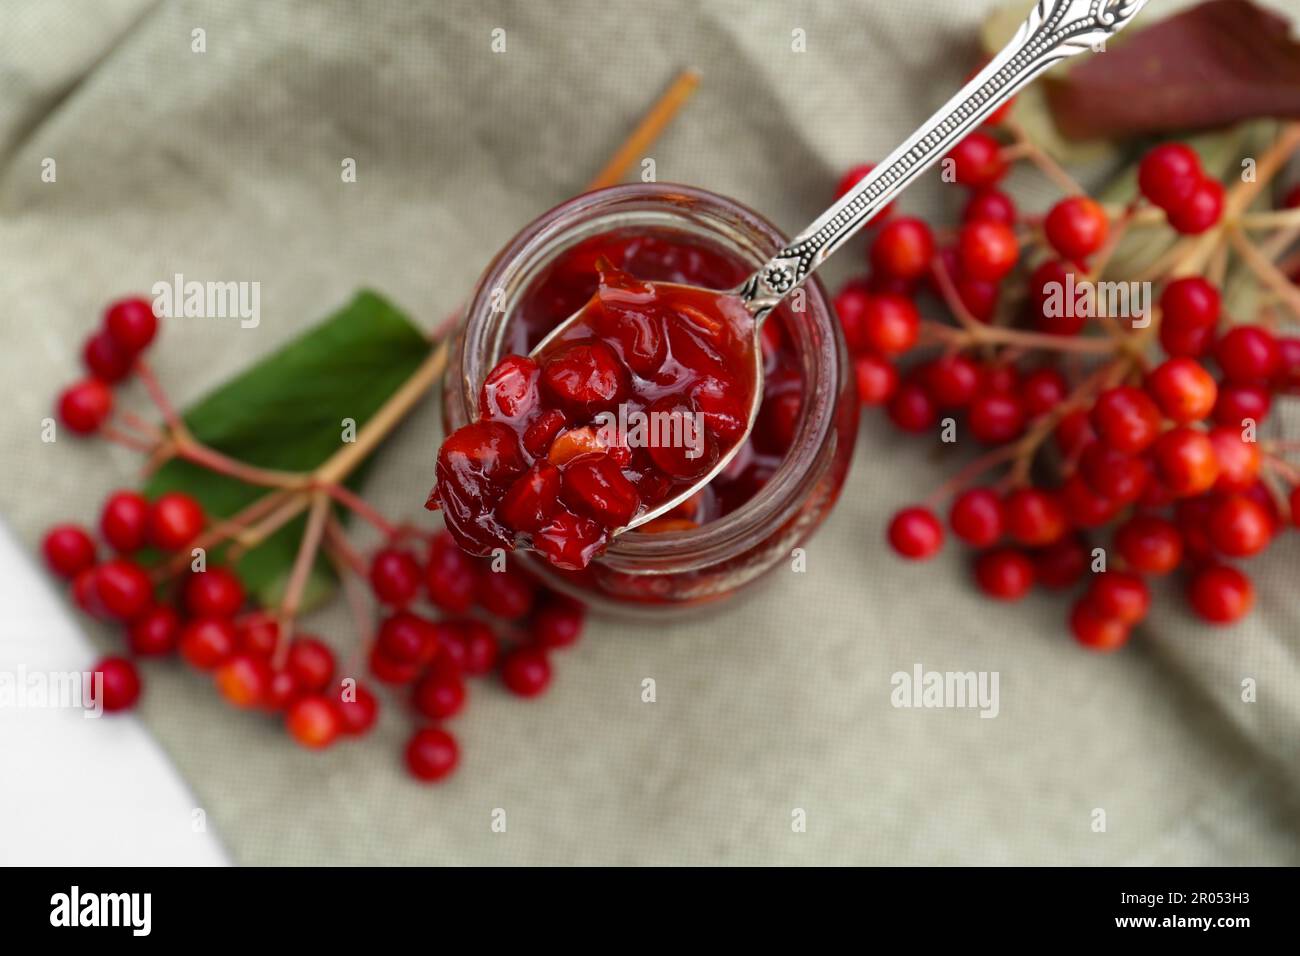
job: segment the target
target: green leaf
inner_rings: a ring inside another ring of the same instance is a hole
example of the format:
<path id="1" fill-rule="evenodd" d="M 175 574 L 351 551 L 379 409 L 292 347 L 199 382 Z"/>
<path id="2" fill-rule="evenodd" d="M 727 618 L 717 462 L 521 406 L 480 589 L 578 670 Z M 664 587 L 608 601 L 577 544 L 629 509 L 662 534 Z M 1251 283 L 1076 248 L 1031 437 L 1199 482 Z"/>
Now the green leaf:
<path id="1" fill-rule="evenodd" d="M 313 470 L 343 446 L 344 419 L 354 419 L 358 431 L 429 354 L 430 343 L 402 312 L 374 292 L 362 291 L 345 307 L 189 408 L 182 416 L 197 439 L 228 456 L 264 468 L 292 471 Z M 263 489 L 178 459 L 163 465 L 144 490 L 151 497 L 179 489 L 195 496 L 212 515 L 228 518 L 267 492 Z M 265 606 L 275 605 L 282 596 L 306 523 L 301 516 L 241 558 L 238 568 L 251 594 Z M 318 558 L 303 596 L 304 609 L 320 602 L 331 593 L 335 580 L 325 559 Z M 369 460 L 348 478 L 348 486 L 357 488 Z"/>

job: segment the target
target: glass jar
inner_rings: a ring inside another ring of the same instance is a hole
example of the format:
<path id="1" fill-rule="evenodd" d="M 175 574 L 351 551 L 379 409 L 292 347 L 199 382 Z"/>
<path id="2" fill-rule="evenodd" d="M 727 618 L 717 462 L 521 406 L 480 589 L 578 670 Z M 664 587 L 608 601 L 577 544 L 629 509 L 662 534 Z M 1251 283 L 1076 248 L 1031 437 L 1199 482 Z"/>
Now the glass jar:
<path id="1" fill-rule="evenodd" d="M 652 532 L 631 531 L 615 538 L 606 552 L 582 572 L 559 571 L 531 552 L 519 551 L 519 560 L 550 585 L 605 611 L 655 614 L 719 602 L 793 557 L 791 551 L 807 539 L 829 512 L 841 489 L 856 438 L 858 409 L 855 382 L 843 339 L 823 288 L 814 280 L 790 297 L 764 325 L 765 354 L 782 364 L 781 376 L 799 395 L 782 430 L 784 454 L 743 486 L 745 492 L 716 517 L 690 529 Z M 586 301 L 595 287 L 594 269 L 581 251 L 616 240 L 640 260 L 620 264 L 642 278 L 731 289 L 786 242 L 770 223 L 732 200 L 702 190 L 668 184 L 634 184 L 587 193 L 558 206 L 528 225 L 498 254 L 479 281 L 453 348 L 444 385 L 444 424 L 449 432 L 472 420 L 483 381 L 502 355 L 527 352 L 548 330 Z M 768 372 L 769 396 L 778 376 Z"/>

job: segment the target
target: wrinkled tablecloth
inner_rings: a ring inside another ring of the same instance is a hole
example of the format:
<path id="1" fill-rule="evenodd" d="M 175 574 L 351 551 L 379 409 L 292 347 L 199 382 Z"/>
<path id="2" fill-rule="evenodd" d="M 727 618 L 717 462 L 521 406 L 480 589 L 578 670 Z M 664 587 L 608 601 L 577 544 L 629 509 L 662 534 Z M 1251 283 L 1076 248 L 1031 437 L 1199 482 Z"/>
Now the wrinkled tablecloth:
<path id="1" fill-rule="evenodd" d="M 924 567 L 893 560 L 881 542 L 888 515 L 943 479 L 926 442 L 901 438 L 867 414 L 844 499 L 808 549 L 806 574 L 781 573 L 717 614 L 667 625 L 594 619 L 581 646 L 558 655 L 554 690 L 537 702 L 520 703 L 489 682 L 471 685 L 469 710 L 454 721 L 464 762 L 447 784 L 424 788 L 406 777 L 399 755 L 412 721 L 389 706 L 374 737 L 315 755 L 295 747 L 272 720 L 229 710 L 196 674 L 176 664 L 147 665 L 142 714 L 189 781 L 235 860 L 247 864 L 437 863 L 904 863 L 1155 864 L 1300 862 L 1300 604 L 1296 597 L 1300 536 L 1288 535 L 1256 567 L 1260 609 L 1238 628 L 1221 632 L 1195 622 L 1169 583 L 1157 587 L 1157 608 L 1124 652 L 1102 657 L 1081 652 L 1064 633 L 1064 600 L 1039 593 L 1008 607 L 976 594 L 958 547 Z M 80 343 L 106 301 L 172 276 L 261 282 L 261 325 L 196 319 L 168 321 L 154 363 L 181 404 L 197 398 L 368 286 L 382 291 L 430 329 L 464 297 L 490 256 L 525 222 L 583 187 L 682 66 L 702 69 L 700 91 L 651 152 L 661 181 L 685 181 L 739 198 L 793 233 L 819 212 L 844 167 L 882 155 L 958 85 L 977 58 L 975 31 L 989 2 L 906 0 L 835 2 L 506 2 L 9 0 L 0 6 L 0 373 L 3 384 L 1 514 L 32 547 L 54 519 L 92 520 L 106 491 L 135 481 L 136 458 L 102 443 L 39 440 L 54 394 L 77 374 Z M 395 434 L 365 490 L 390 512 L 421 519 L 439 427 L 432 399 Z M 893 708 L 891 674 L 915 668 L 999 672 L 1000 714 Z M 954 217 L 956 198 L 928 184 L 902 200 L 912 210 Z M 310 623 L 340 645 L 354 630 L 341 600 Z M 1052 195 L 1029 171 L 1012 182 L 1029 207 Z M 355 158 L 358 182 L 341 184 L 340 163 Z M 657 702 L 641 702 L 643 678 L 656 679 Z M 44 159 L 56 160 L 57 182 L 42 181 Z M 792 30 L 805 30 L 806 53 L 792 51 Z M 1257 682 L 1257 701 L 1242 701 L 1244 679 Z M 495 809 L 506 810 L 506 833 L 491 828 Z M 505 30 L 505 53 L 491 49 L 495 29 Z"/>

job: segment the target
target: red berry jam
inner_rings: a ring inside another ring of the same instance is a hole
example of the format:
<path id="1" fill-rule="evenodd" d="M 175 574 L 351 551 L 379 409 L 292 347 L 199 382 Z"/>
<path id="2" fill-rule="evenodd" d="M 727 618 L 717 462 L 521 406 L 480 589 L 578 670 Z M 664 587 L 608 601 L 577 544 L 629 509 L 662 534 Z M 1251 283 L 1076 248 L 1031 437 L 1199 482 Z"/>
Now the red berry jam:
<path id="1" fill-rule="evenodd" d="M 517 234 L 480 278 L 455 345 L 442 397 L 446 435 L 471 424 L 503 426 L 516 438 L 523 467 L 491 514 L 521 546 L 521 564 L 552 587 L 606 612 L 655 614 L 726 599 L 786 559 L 826 518 L 842 486 L 858 430 L 855 381 L 829 301 L 816 281 L 793 293 L 765 323 L 759 336 L 763 377 L 757 401 L 712 384 L 708 360 L 681 362 L 681 389 L 723 454 L 735 453 L 699 491 L 587 555 L 585 534 L 628 511 L 630 498 L 615 474 L 633 487 L 643 512 L 655 500 L 674 502 L 696 480 L 674 478 L 674 462 L 646 447 L 595 446 L 573 406 L 552 398 L 539 366 L 536 385 L 541 410 L 533 412 L 521 434 L 513 425 L 518 396 L 532 396 L 531 375 L 521 376 L 502 356 L 528 356 L 558 325 L 593 301 L 600 305 L 600 259 L 607 260 L 606 277 L 625 272 L 633 284 L 669 283 L 719 291 L 734 289 L 785 241 L 769 224 L 730 200 L 685 185 L 635 184 L 584 194 L 544 214 Z M 592 336 L 613 350 L 626 370 L 628 392 L 657 387 L 632 402 L 646 408 L 673 391 L 656 379 L 660 345 L 638 322 L 619 335 Z M 599 553 L 583 570 L 561 570 L 535 550 L 540 532 L 515 532 L 517 528 L 550 526 L 545 546 L 574 568 Z M 727 439 L 744 433 L 746 412 L 757 405 L 755 427 L 738 447 Z M 678 358 L 672 339 L 663 333 L 665 361 Z M 572 493 L 582 496 L 585 507 L 574 508 L 566 496 L 566 477 Z M 673 484 L 664 492 L 649 482 L 656 475 Z M 552 515 L 549 502 L 557 496 L 563 509 Z M 429 587 L 446 582 L 430 570 Z"/>
<path id="2" fill-rule="evenodd" d="M 609 239 L 580 245 L 556 265 L 553 277 L 531 298 L 522 325 L 533 336 L 568 318 L 561 310 L 595 281 L 576 322 L 533 357 L 510 353 L 489 372 L 480 394 L 478 420 L 451 433 L 438 453 L 436 485 L 429 504 L 442 509 L 447 527 L 465 550 L 477 555 L 525 544 L 559 569 L 580 570 L 605 548 L 611 533 L 677 496 L 715 467 L 744 435 L 755 390 L 752 318 L 738 298 L 690 286 L 723 277 L 707 256 L 653 238 Z M 657 275 L 674 263 L 682 284 L 645 279 L 617 266 L 657 257 Z M 698 521 L 702 504 L 692 498 L 668 514 L 669 522 Z M 789 416 L 797 417 L 797 397 Z"/>

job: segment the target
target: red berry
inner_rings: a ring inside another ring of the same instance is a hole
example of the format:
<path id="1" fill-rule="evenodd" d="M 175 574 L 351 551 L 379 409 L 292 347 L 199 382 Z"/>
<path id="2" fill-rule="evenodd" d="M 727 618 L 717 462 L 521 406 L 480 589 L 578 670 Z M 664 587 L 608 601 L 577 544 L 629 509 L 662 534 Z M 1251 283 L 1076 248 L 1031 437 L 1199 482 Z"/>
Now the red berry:
<path id="1" fill-rule="evenodd" d="M 1150 607 L 1151 597 L 1149 588 L 1139 575 L 1118 571 L 1109 571 L 1097 576 L 1090 586 L 1087 599 L 1096 613 L 1101 617 L 1118 619 L 1128 625 L 1133 625 L 1144 619 Z"/>
<path id="2" fill-rule="evenodd" d="M 571 460 L 563 469 L 561 492 L 564 502 L 577 513 L 594 519 L 607 528 L 622 527 L 631 521 L 640 507 L 640 495 L 636 487 L 624 476 L 620 467 L 606 454 L 586 454 Z M 679 449 L 650 448 L 651 456 L 662 469 L 661 458 L 656 452 L 674 451 Z M 674 467 L 670 472 L 675 474 L 678 468 Z"/>
<path id="3" fill-rule="evenodd" d="M 233 622 L 223 618 L 197 618 L 186 623 L 181 631 L 179 641 L 180 655 L 192 666 L 200 670 L 211 670 L 216 668 L 235 652 L 237 641 L 237 632 Z"/>
<path id="4" fill-rule="evenodd" d="M 376 645 L 371 650 L 369 661 L 371 672 L 380 682 L 391 685 L 398 685 L 407 684 L 415 680 L 419 675 L 421 668 L 419 663 L 395 659 L 384 653 L 382 649 Z"/>
<path id="5" fill-rule="evenodd" d="M 1168 360 L 1154 370 L 1148 378 L 1146 384 L 1147 391 L 1156 401 L 1166 418 L 1180 424 L 1198 421 L 1208 416 L 1213 409 L 1217 398 L 1217 383 L 1200 363 L 1191 358 L 1177 357 Z"/>
<path id="6" fill-rule="evenodd" d="M 849 285 L 840 291 L 833 301 L 834 310 L 840 321 L 847 345 L 852 352 L 860 352 L 869 346 L 863 326 L 863 320 L 871 295 L 863 288 L 856 285 Z"/>
<path id="7" fill-rule="evenodd" d="M 432 536 L 425 572 L 425 584 L 432 602 L 444 611 L 456 614 L 466 613 L 474 603 L 476 584 L 476 565 L 473 559 L 458 547 L 450 533 L 443 531 Z"/>
<path id="8" fill-rule="evenodd" d="M 1211 543 L 1220 553 L 1234 557 L 1250 557 L 1264 550 L 1270 543 L 1273 531 L 1273 521 L 1267 510 L 1253 499 L 1241 494 L 1233 494 L 1214 504 L 1210 510 L 1207 530 Z"/>
<path id="9" fill-rule="evenodd" d="M 262 709 L 268 713 L 284 713 L 304 692 L 290 673 L 284 669 L 273 672 L 267 689 L 262 701 Z"/>
<path id="10" fill-rule="evenodd" d="M 392 547 L 381 549 L 375 553 L 371 563 L 369 573 L 372 590 L 378 600 L 382 603 L 397 607 L 404 606 L 414 599 L 419 589 L 422 573 L 417 560 L 407 550 Z"/>
<path id="11" fill-rule="evenodd" d="M 1162 434 L 1153 448 L 1152 455 L 1157 475 L 1166 489 L 1176 497 L 1191 497 L 1209 490 L 1218 478 L 1219 468 L 1213 445 L 1205 433 L 1186 426 L 1178 426 Z"/>
<path id="12" fill-rule="evenodd" d="M 1082 543 L 1075 537 L 1066 537 L 1053 544 L 1036 551 L 1031 555 L 1036 583 L 1048 589 L 1059 590 L 1071 587 L 1084 575 L 1088 566 L 1088 552 Z"/>
<path id="13" fill-rule="evenodd" d="M 1073 635 L 1078 642 L 1091 650 L 1102 652 L 1109 652 L 1117 649 L 1125 644 L 1129 638 L 1130 626 L 1120 619 L 1101 615 L 1095 608 L 1090 600 L 1085 597 L 1077 601 L 1072 607 L 1069 619 L 1069 625 Z"/>
<path id="14" fill-rule="evenodd" d="M 451 661 L 467 676 L 481 676 L 492 671 L 496 664 L 499 654 L 499 644 L 495 635 L 485 623 L 472 617 L 448 623 L 441 636 L 441 647 Z"/>
<path id="15" fill-rule="evenodd" d="M 119 657 L 107 657 L 100 660 L 92 669 L 92 681 L 88 696 L 107 712 L 118 712 L 132 708 L 138 700 L 141 689 L 141 682 L 135 666 L 130 660 Z M 102 693 L 97 693 L 97 686 Z"/>
<path id="16" fill-rule="evenodd" d="M 1004 277 L 1015 267 L 1019 254 L 1018 242 L 1012 229 L 1005 224 L 986 220 L 969 223 L 963 226 L 959 235 L 958 244 L 960 267 L 963 274 L 969 277 L 989 282 L 996 282 Z"/>
<path id="17" fill-rule="evenodd" d="M 383 656 L 392 661 L 423 666 L 433 660 L 439 649 L 439 628 L 434 622 L 408 611 L 398 611 L 381 622 L 376 639 L 376 647 Z"/>
<path id="18" fill-rule="evenodd" d="M 543 386 L 554 399 L 573 413 L 588 416 L 615 406 L 627 396 L 629 387 L 626 369 L 610 346 L 601 341 L 592 339 L 563 346 L 554 352 L 543 367 L 541 378 Z"/>
<path id="19" fill-rule="evenodd" d="M 536 586 L 532 579 L 512 564 L 506 564 L 502 570 L 496 571 L 487 565 L 480 569 L 477 586 L 477 600 L 482 608 L 495 616 L 507 620 L 517 620 L 527 615 L 533 606 L 536 593 Z"/>
<path id="20" fill-rule="evenodd" d="M 379 706 L 374 694 L 358 682 L 350 687 L 341 689 L 339 697 L 333 702 L 339 721 L 341 734 L 357 736 L 367 733 L 377 720 Z"/>
<path id="21" fill-rule="evenodd" d="M 987 189 L 973 193 L 963 210 L 962 221 L 966 223 L 981 221 L 991 221 L 1011 226 L 1015 224 L 1017 216 L 1017 210 L 1011 198 L 997 189 Z"/>
<path id="22" fill-rule="evenodd" d="M 543 648 L 548 649 L 567 647 L 577 642 L 582 632 L 585 616 L 585 609 L 582 604 L 572 599 L 559 595 L 553 595 L 534 617 L 531 628 L 531 632 L 534 643 Z"/>
<path id="23" fill-rule="evenodd" d="M 1069 392 L 1069 386 L 1063 374 L 1055 368 L 1041 368 L 1029 373 L 1020 383 L 1019 392 L 1025 412 L 1031 418 L 1035 418 L 1055 409 L 1064 402 Z"/>
<path id="24" fill-rule="evenodd" d="M 290 643 L 286 662 L 286 668 L 302 688 L 311 693 L 323 691 L 329 684 L 335 672 L 335 657 L 329 647 L 315 637 L 304 635 L 295 639 Z"/>
<path id="25" fill-rule="evenodd" d="M 1123 506 L 1120 502 L 1099 493 L 1086 481 L 1081 472 L 1076 472 L 1067 479 L 1061 489 L 1061 499 L 1070 523 L 1081 529 L 1095 528 L 1109 523 Z"/>
<path id="26" fill-rule="evenodd" d="M 1105 212 L 1099 203 L 1086 196 L 1072 196 L 1059 202 L 1049 211 L 1044 224 L 1047 239 L 1062 257 L 1076 261 L 1083 261 L 1102 247 L 1108 235 L 1109 223 Z"/>
<path id="27" fill-rule="evenodd" d="M 1013 491 L 1007 496 L 1004 503 L 1007 531 L 1014 540 L 1027 546 L 1044 546 L 1059 540 L 1069 528 L 1068 516 L 1059 495 L 1041 488 L 1021 488 Z"/>
<path id="28" fill-rule="evenodd" d="M 920 373 L 921 382 L 937 407 L 947 410 L 965 407 L 973 398 L 979 385 L 980 377 L 978 366 L 969 358 L 961 354 L 953 354 L 940 357 L 923 366 Z"/>
<path id="29" fill-rule="evenodd" d="M 1145 392 L 1131 386 L 1119 386 L 1103 392 L 1097 399 L 1091 414 L 1091 423 L 1100 440 L 1119 452 L 1132 455 L 1140 453 L 1153 443 L 1160 432 L 1161 418 L 1160 410 Z"/>
<path id="30" fill-rule="evenodd" d="M 1244 441 L 1239 429 L 1218 427 L 1210 430 L 1208 437 L 1213 447 L 1218 466 L 1218 477 L 1213 489 L 1223 492 L 1243 492 L 1255 485 L 1261 464 L 1261 454 L 1257 443 Z"/>
<path id="31" fill-rule="evenodd" d="M 943 528 L 937 517 L 927 508 L 916 506 L 899 510 L 892 519 L 887 532 L 889 543 L 898 554 L 911 560 L 926 560 L 938 553 L 943 543 Z"/>
<path id="32" fill-rule="evenodd" d="M 537 407 L 540 400 L 538 384 L 540 373 L 538 366 L 530 358 L 511 354 L 502 359 L 489 373 L 480 392 L 480 417 L 505 421 L 520 421 Z"/>
<path id="33" fill-rule="evenodd" d="M 1068 459 L 1075 459 L 1090 444 L 1097 439 L 1092 427 L 1088 413 L 1079 408 L 1065 414 L 1057 424 L 1053 432 L 1054 439 L 1062 454 Z"/>
<path id="34" fill-rule="evenodd" d="M 1176 526 L 1167 520 L 1155 516 L 1135 515 L 1117 529 L 1115 537 L 1115 547 L 1127 565 L 1137 572 L 1145 574 L 1164 575 L 1178 567 L 1183 557 L 1183 539 Z"/>
<path id="35" fill-rule="evenodd" d="M 548 658 L 543 650 L 526 646 L 512 649 L 502 661 L 502 679 L 508 690 L 521 697 L 534 697 L 542 693 L 551 681 L 551 669 Z"/>
<path id="36" fill-rule="evenodd" d="M 475 422 L 458 429 L 445 439 L 438 452 L 435 471 L 437 483 L 425 507 L 441 507 L 445 524 L 462 548 L 479 555 L 489 554 L 496 547 L 514 547 L 515 534 L 497 520 L 491 508 L 500 498 L 500 489 L 525 471 L 527 466 L 516 431 L 505 423 L 487 420 Z M 557 387 L 570 388 L 575 396 L 584 387 L 579 382 L 581 361 L 572 354 L 573 346 L 568 346 L 552 361 L 558 363 L 555 376 Z M 587 367 L 594 377 L 589 384 L 594 391 L 599 389 L 603 375 Z M 612 351 L 601 343 L 595 343 L 612 357 Z"/>
<path id="37" fill-rule="evenodd" d="M 280 630 L 278 622 L 272 615 L 259 611 L 241 617 L 235 621 L 238 647 L 242 651 L 263 658 L 270 659 L 278 646 Z"/>
<path id="38" fill-rule="evenodd" d="M 306 749 L 323 749 L 333 743 L 342 731 L 342 722 L 330 699 L 318 694 L 312 694 L 299 698 L 290 705 L 286 717 L 286 727 L 291 737 Z"/>
<path id="39" fill-rule="evenodd" d="M 929 270 L 935 247 L 931 229 L 923 220 L 910 217 L 899 217 L 885 224 L 872 243 L 870 251 L 870 261 L 876 272 L 888 277 L 907 280 L 921 279 Z"/>
<path id="40" fill-rule="evenodd" d="M 973 132 L 954 147 L 945 158 L 944 165 L 946 170 L 951 170 L 952 180 L 961 185 L 977 188 L 990 187 L 1004 177 L 1008 169 L 1008 165 L 1002 154 L 1002 144 L 990 135 L 980 132 Z"/>
<path id="41" fill-rule="evenodd" d="M 240 708 L 251 708 L 260 706 L 270 686 L 272 673 L 269 663 L 263 658 L 248 653 L 235 653 L 216 668 L 214 679 L 218 693 L 234 706 Z"/>
<path id="42" fill-rule="evenodd" d="M 110 546 L 119 553 L 131 553 L 145 546 L 148 538 L 150 506 L 143 496 L 131 491 L 117 491 L 106 500 L 100 519 L 100 531 Z"/>
<path id="43" fill-rule="evenodd" d="M 1048 259 L 1035 268 L 1029 279 L 1029 292 L 1032 305 L 1031 315 L 1037 329 L 1044 333 L 1067 336 L 1077 335 L 1085 327 L 1088 317 L 1087 308 L 1079 308 L 1077 290 L 1081 287 L 1078 280 L 1074 278 L 1078 270 L 1074 266 L 1057 259 Z"/>
<path id="44" fill-rule="evenodd" d="M 1272 385 L 1278 390 L 1292 395 L 1300 394 L 1300 337 L 1290 336 L 1276 339 L 1279 359 Z"/>
<path id="45" fill-rule="evenodd" d="M 180 615 L 171 607 L 164 605 L 156 605 L 132 621 L 127 628 L 128 645 L 133 654 L 141 656 L 160 656 L 169 654 L 177 648 L 181 624 Z"/>
<path id="46" fill-rule="evenodd" d="M 978 393 L 972 401 L 968 410 L 968 424 L 973 435 L 979 441 L 988 445 L 1004 444 L 1020 436 L 1024 430 L 1026 417 L 1024 404 L 1018 395 L 1009 391 L 984 390 Z"/>
<path id="47" fill-rule="evenodd" d="M 562 511 L 533 537 L 534 548 L 555 567 L 567 570 L 579 570 L 584 569 L 607 542 L 607 532 L 595 520 Z"/>
<path id="48" fill-rule="evenodd" d="M 1167 210 L 1181 205 L 1187 200 L 1202 178 L 1202 171 L 1198 156 L 1191 148 L 1181 143 L 1166 143 L 1149 150 L 1144 156 L 1139 166 L 1139 187 L 1143 195 L 1156 206 Z"/>
<path id="49" fill-rule="evenodd" d="M 981 553 L 975 561 L 975 578 L 980 589 L 993 598 L 1005 601 L 1015 601 L 1025 596 L 1032 587 L 1034 580 L 1034 565 L 1024 553 L 1012 548 L 1001 548 Z"/>
<path id="50" fill-rule="evenodd" d="M 949 516 L 949 523 L 953 531 L 960 539 L 977 548 L 985 548 L 997 542 L 1002 536 L 1005 519 L 1002 501 L 996 492 L 986 488 L 972 488 L 962 493 L 954 500 Z"/>
<path id="51" fill-rule="evenodd" d="M 71 525 L 60 525 L 50 529 L 43 539 L 42 548 L 47 565 L 53 573 L 65 578 L 72 579 L 80 572 L 94 566 L 96 558 L 96 546 L 90 535 L 81 526 Z"/>
<path id="52" fill-rule="evenodd" d="M 1217 400 L 1213 415 L 1215 423 L 1222 426 L 1239 429 L 1243 428 L 1248 420 L 1258 424 L 1267 418 L 1271 409 L 1272 399 L 1268 390 L 1261 385 L 1227 383 L 1219 387 Z"/>
<path id="53" fill-rule="evenodd" d="M 120 621 L 130 621 L 147 611 L 153 602 L 152 587 L 148 574 L 137 563 L 121 558 L 116 558 L 99 565 L 95 570 L 95 592 L 101 605 L 108 615 Z"/>
<path id="54" fill-rule="evenodd" d="M 133 354 L 123 350 L 107 332 L 102 331 L 91 335 L 86 341 L 83 351 L 83 364 L 93 377 L 105 383 L 117 383 L 126 377 L 132 369 L 134 358 Z"/>
<path id="55" fill-rule="evenodd" d="M 887 413 L 891 421 L 899 428 L 908 432 L 918 433 L 926 431 L 937 421 L 938 411 L 928 392 L 919 382 L 909 379 L 899 385 L 887 405 Z"/>
<path id="56" fill-rule="evenodd" d="M 863 333 L 869 347 L 881 355 L 892 356 L 904 353 L 915 345 L 919 334 L 920 315 L 912 300 L 904 296 L 887 293 L 870 297 L 863 315 Z"/>
<path id="57" fill-rule="evenodd" d="M 233 617 L 241 608 L 244 602 L 245 594 L 242 583 L 235 572 L 226 567 L 214 566 L 200 572 L 192 573 L 185 582 L 183 589 L 183 600 L 186 611 L 193 617 Z"/>
<path id="58" fill-rule="evenodd" d="M 453 717 L 463 709 L 466 696 L 464 683 L 457 668 L 447 663 L 437 663 L 421 678 L 414 688 L 413 701 L 417 712 L 431 719 L 441 720 Z"/>
<path id="59" fill-rule="evenodd" d="M 1085 448 L 1079 460 L 1079 470 L 1091 489 L 1101 496 L 1123 505 L 1136 501 L 1142 494 L 1151 477 L 1151 466 L 1145 459 L 1120 453 L 1099 441 L 1094 441 Z"/>
<path id="60" fill-rule="evenodd" d="M 1229 329 L 1217 342 L 1215 348 L 1215 358 L 1228 380 L 1238 383 L 1253 384 L 1266 384 L 1278 372 L 1280 356 L 1276 340 L 1268 330 L 1260 326 L 1240 325 Z"/>
<path id="61" fill-rule="evenodd" d="M 1218 624 L 1225 624 L 1234 622 L 1247 614 L 1254 604 L 1254 588 L 1249 578 L 1237 569 L 1226 565 L 1210 565 L 1196 572 L 1191 579 L 1189 586 L 1189 601 L 1194 611 L 1207 622 Z"/>
<path id="62" fill-rule="evenodd" d="M 1200 357 L 1207 353 L 1214 340 L 1214 334 L 1218 321 L 1220 305 L 1219 293 L 1212 285 L 1197 276 L 1170 282 L 1161 298 L 1162 315 L 1159 332 L 1162 347 L 1169 356 Z"/>
<path id="63" fill-rule="evenodd" d="M 408 743 L 405 752 L 405 761 L 409 771 L 417 779 L 427 782 L 436 782 L 448 776 L 455 768 L 459 759 L 459 751 L 455 739 L 444 730 L 437 728 L 422 728 L 415 733 Z"/>
<path id="64" fill-rule="evenodd" d="M 899 380 L 897 369 L 888 360 L 868 351 L 854 357 L 854 368 L 859 399 L 865 405 L 876 405 L 887 401 L 897 389 Z"/>
<path id="65" fill-rule="evenodd" d="M 1223 212 L 1225 189 L 1219 181 L 1207 177 L 1199 180 L 1189 195 L 1177 205 L 1166 210 L 1169 224 L 1179 233 L 1188 235 L 1201 234 L 1219 222 Z"/>
<path id="66" fill-rule="evenodd" d="M 123 350 L 133 355 L 139 353 L 149 345 L 155 336 L 157 328 L 157 320 L 150 301 L 140 298 L 130 298 L 113 303 L 106 312 L 104 322 L 105 330 Z"/>
<path id="67" fill-rule="evenodd" d="M 77 573 L 72 582 L 71 593 L 74 601 L 85 613 L 97 619 L 104 620 L 109 617 L 99 598 L 97 589 L 98 567 L 92 566 Z"/>
<path id="68" fill-rule="evenodd" d="M 113 405 L 113 396 L 109 387 L 97 379 L 90 378 L 72 385 L 61 394 L 57 407 L 59 418 L 66 427 L 79 434 L 90 434 L 98 430 L 111 413 Z"/>
<path id="69" fill-rule="evenodd" d="M 159 497 L 150 507 L 148 539 L 153 546 L 165 551 L 177 551 L 190 544 L 201 532 L 206 522 L 205 512 L 199 502 L 189 495 L 181 492 L 168 492 Z"/>

